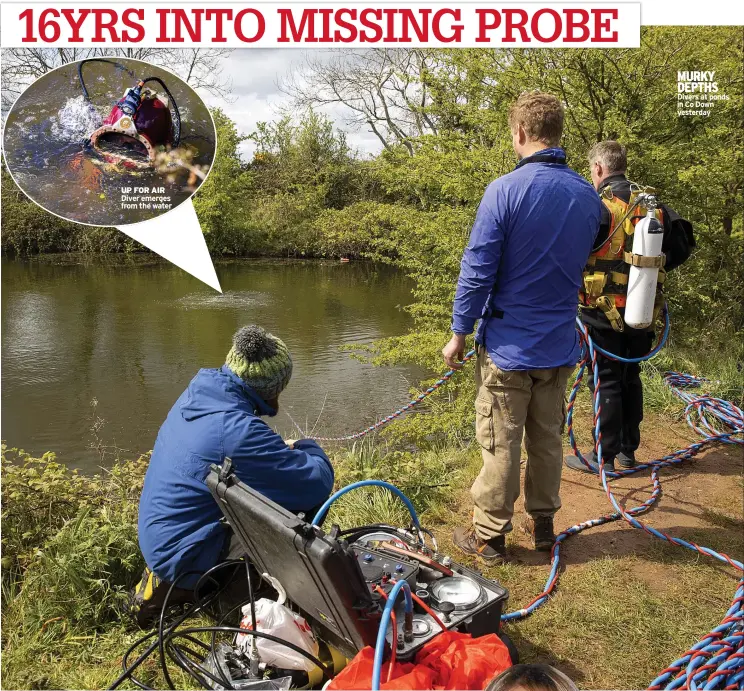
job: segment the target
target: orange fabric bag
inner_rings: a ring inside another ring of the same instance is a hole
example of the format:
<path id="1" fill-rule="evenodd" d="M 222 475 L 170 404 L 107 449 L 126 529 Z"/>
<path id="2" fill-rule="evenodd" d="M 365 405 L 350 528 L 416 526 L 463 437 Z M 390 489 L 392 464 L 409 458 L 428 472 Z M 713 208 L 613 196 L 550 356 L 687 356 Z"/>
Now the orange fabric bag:
<path id="1" fill-rule="evenodd" d="M 383 690 L 432 690 L 436 689 L 451 690 L 482 690 L 492 678 L 512 665 L 507 647 L 495 633 L 473 639 L 470 635 L 452 631 L 446 631 L 428 641 L 416 655 L 414 662 L 396 662 L 391 681 L 380 685 Z M 374 649 L 368 646 L 358 653 L 352 661 L 329 685 L 327 689 L 344 690 L 371 689 Z M 384 662 L 381 679 L 387 679 L 389 662 Z"/>

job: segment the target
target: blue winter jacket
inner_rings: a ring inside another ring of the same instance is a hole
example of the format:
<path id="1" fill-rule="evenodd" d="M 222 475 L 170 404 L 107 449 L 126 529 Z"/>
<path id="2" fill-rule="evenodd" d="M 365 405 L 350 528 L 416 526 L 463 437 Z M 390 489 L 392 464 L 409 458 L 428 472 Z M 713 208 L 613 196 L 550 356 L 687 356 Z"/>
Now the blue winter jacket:
<path id="1" fill-rule="evenodd" d="M 296 441 L 293 450 L 258 416 L 276 414 L 250 387 L 227 367 L 218 369 L 201 369 L 173 406 L 159 432 L 145 479 L 139 507 L 139 541 L 146 563 L 159 578 L 172 583 L 179 574 L 193 571 L 200 574 L 217 564 L 224 546 L 226 531 L 220 521 L 222 514 L 205 483 L 211 463 L 221 464 L 228 456 L 239 479 L 290 511 L 308 510 L 321 504 L 333 489 L 334 475 L 330 460 L 313 440 Z M 197 574 L 180 580 L 178 586 L 193 587 L 198 579 Z"/>
<path id="2" fill-rule="evenodd" d="M 599 228 L 602 205 L 596 192 L 587 181 L 566 165 L 563 149 L 553 147 L 522 159 L 516 169 L 491 183 L 484 194 L 462 259 L 453 312 L 452 331 L 458 334 L 472 334 L 476 320 L 481 319 L 475 341 L 484 346 L 495 365 L 505 370 L 524 370 L 573 365 L 578 360 L 579 346 L 575 325 L 582 274 Z"/>

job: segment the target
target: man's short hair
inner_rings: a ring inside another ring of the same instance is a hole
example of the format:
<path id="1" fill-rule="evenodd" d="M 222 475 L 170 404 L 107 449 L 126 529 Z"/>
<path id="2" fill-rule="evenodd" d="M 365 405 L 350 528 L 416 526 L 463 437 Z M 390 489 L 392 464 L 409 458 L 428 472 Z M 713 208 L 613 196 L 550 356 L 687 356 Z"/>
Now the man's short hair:
<path id="1" fill-rule="evenodd" d="M 600 162 L 606 170 L 608 174 L 617 173 L 624 173 L 627 169 L 627 155 L 626 148 L 617 141 L 608 140 L 597 143 L 593 146 L 589 153 L 589 165 L 592 166 L 596 162 Z"/>
<path id="2" fill-rule="evenodd" d="M 522 93 L 517 100 L 510 108 L 508 116 L 509 126 L 513 133 L 519 124 L 524 128 L 526 135 L 530 140 L 542 142 L 549 146 L 555 146 L 559 144 L 563 132 L 564 114 L 564 109 L 559 99 L 551 94 L 534 91 Z"/>

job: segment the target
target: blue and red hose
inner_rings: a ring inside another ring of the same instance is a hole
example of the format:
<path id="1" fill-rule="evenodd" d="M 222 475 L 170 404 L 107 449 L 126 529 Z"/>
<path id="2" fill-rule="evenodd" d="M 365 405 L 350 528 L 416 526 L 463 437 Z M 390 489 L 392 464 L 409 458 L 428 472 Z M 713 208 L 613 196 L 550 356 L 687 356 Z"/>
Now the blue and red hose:
<path id="1" fill-rule="evenodd" d="M 691 428 L 701 436 L 700 440 L 657 460 L 638 464 L 631 469 L 607 471 L 602 458 L 602 449 L 600 387 L 597 359 L 601 356 L 627 363 L 638 363 L 654 357 L 663 347 L 670 332 L 670 319 L 665 308 L 663 331 L 658 343 L 647 355 L 639 358 L 624 358 L 608 352 L 594 344 L 584 324 L 577 318 L 577 328 L 582 345 L 582 354 L 577 374 L 569 396 L 567 408 L 567 426 L 570 444 L 589 471 L 599 475 L 603 488 L 615 512 L 568 527 L 557 536 L 551 552 L 551 569 L 543 591 L 522 609 L 502 615 L 502 621 L 514 621 L 528 616 L 547 601 L 555 589 L 559 580 L 560 548 L 564 540 L 587 529 L 622 519 L 633 527 L 659 539 L 726 563 L 744 576 L 744 563 L 707 547 L 675 537 L 645 524 L 636 518 L 651 509 L 661 496 L 660 470 L 688 461 L 712 443 L 744 445 L 744 411 L 731 402 L 704 394 L 695 396 L 691 391 L 703 385 L 707 380 L 676 372 L 665 372 L 664 382 L 686 404 L 685 417 Z M 672 689 L 744 689 L 744 578 L 740 578 L 732 604 L 720 624 L 669 666 L 648 686 L 649 690 Z M 594 385 L 593 401 L 595 450 L 599 463 L 599 471 L 589 465 L 578 449 L 573 428 L 573 413 L 578 391 L 590 362 Z M 647 470 L 651 471 L 652 493 L 645 501 L 635 507 L 625 508 L 617 499 L 612 491 L 611 480 Z M 322 441 L 347 441 L 361 438 L 400 417 L 434 393 L 456 373 L 451 370 L 429 388 L 403 407 L 359 433 L 338 438 L 315 438 Z M 472 350 L 466 354 L 463 363 L 471 360 L 476 352 Z M 328 503 L 347 491 L 355 487 L 349 486 L 332 497 Z M 362 486 L 373 483 L 368 481 L 354 486 Z M 390 486 L 379 481 L 372 481 L 383 486 Z"/>

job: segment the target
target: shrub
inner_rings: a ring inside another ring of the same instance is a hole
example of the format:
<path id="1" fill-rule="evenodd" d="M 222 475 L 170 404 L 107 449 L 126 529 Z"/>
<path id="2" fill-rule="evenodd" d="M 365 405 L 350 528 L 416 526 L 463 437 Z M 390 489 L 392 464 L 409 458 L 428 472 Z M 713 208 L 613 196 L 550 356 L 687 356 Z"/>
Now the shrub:
<path id="1" fill-rule="evenodd" d="M 67 627 L 96 628 L 120 614 L 126 591 L 135 581 L 143 565 L 137 542 L 137 508 L 147 462 L 144 457 L 134 462 L 118 463 L 104 474 L 87 477 L 56 462 L 53 452 L 35 459 L 23 451 L 2 448 L 2 478 L 3 618 L 12 625 L 3 629 L 35 635 L 50 621 L 65 621 Z"/>

